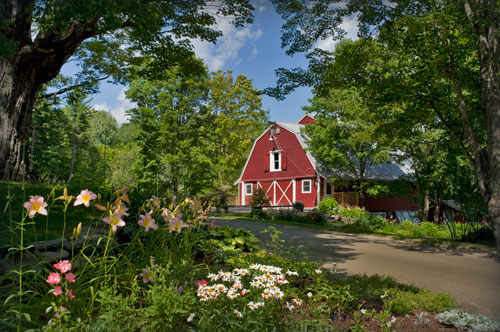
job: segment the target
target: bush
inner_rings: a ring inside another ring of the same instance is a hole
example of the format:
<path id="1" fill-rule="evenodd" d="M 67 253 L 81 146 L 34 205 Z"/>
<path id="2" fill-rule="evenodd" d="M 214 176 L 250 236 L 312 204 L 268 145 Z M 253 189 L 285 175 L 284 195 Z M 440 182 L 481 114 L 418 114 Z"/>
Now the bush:
<path id="1" fill-rule="evenodd" d="M 468 241 L 474 243 L 494 244 L 495 239 L 494 236 L 493 229 L 486 225 L 473 231 L 468 234 Z"/>
<path id="2" fill-rule="evenodd" d="M 336 200 L 333 198 L 329 197 L 320 201 L 319 205 L 318 206 L 318 210 L 322 213 L 326 213 L 331 214 L 338 213 L 338 204 Z"/>
<path id="3" fill-rule="evenodd" d="M 429 237 L 435 237 L 439 231 L 439 227 L 434 223 L 430 222 L 422 222 L 419 227 L 423 230 L 424 236 Z"/>
<path id="4" fill-rule="evenodd" d="M 341 214 L 345 217 L 355 221 L 355 222 L 360 223 L 364 223 L 368 224 L 370 217 L 371 217 L 369 213 L 357 207 L 353 208 L 345 208 L 341 210 Z"/>
<path id="5" fill-rule="evenodd" d="M 379 229 L 386 225 L 387 224 L 386 219 L 380 216 L 374 216 L 376 217 L 371 216 L 369 220 L 369 225 L 377 229 Z"/>
<path id="6" fill-rule="evenodd" d="M 263 219 L 267 219 L 269 218 L 269 214 L 264 211 L 260 208 L 255 208 L 257 209 L 252 209 L 250 213 L 250 217 L 252 218 Z"/>
<path id="7" fill-rule="evenodd" d="M 250 204 L 253 210 L 254 209 L 262 209 L 263 206 L 269 206 L 270 202 L 270 200 L 267 196 L 265 190 L 261 188 L 257 188 L 254 192 L 251 199 Z"/>
<path id="8" fill-rule="evenodd" d="M 304 203 L 300 201 L 297 201 L 292 204 L 294 210 L 298 212 L 303 212 L 304 208 Z"/>
<path id="9" fill-rule="evenodd" d="M 317 209 L 315 209 L 305 216 L 305 219 L 306 223 L 322 225 L 326 225 L 327 223 L 327 221 L 323 213 L 319 212 Z"/>

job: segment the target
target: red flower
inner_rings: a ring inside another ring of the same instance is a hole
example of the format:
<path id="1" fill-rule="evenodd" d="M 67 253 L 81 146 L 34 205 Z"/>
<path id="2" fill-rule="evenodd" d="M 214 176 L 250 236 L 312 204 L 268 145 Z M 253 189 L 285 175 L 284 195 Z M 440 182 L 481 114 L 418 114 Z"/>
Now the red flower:
<path id="1" fill-rule="evenodd" d="M 197 288 L 198 287 L 202 285 L 209 285 L 207 284 L 209 283 L 204 280 L 198 280 L 194 282 L 194 284 Z"/>
<path id="2" fill-rule="evenodd" d="M 53 295 L 57 296 L 63 293 L 62 290 L 61 286 L 56 286 L 53 292 Z"/>
<path id="3" fill-rule="evenodd" d="M 63 260 L 65 261 L 60 261 L 60 262 L 53 265 L 56 269 L 58 269 L 61 273 L 65 273 L 71 270 L 71 263 L 67 260 Z"/>
<path id="4" fill-rule="evenodd" d="M 70 272 L 65 275 L 65 279 L 69 282 L 72 283 L 76 281 L 76 276 L 72 273 Z"/>
<path id="5" fill-rule="evenodd" d="M 61 278 L 60 274 L 56 272 L 52 272 L 48 277 L 46 281 L 48 283 L 56 285 L 60 283 Z"/>

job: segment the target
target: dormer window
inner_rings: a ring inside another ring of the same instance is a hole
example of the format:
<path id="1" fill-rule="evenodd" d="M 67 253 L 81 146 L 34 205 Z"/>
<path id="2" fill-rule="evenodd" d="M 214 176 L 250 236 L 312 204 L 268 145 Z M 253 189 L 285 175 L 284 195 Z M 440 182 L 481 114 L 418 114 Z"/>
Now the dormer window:
<path id="1" fill-rule="evenodd" d="M 281 151 L 271 151 L 270 154 L 270 170 L 273 171 L 280 171 L 281 169 Z"/>

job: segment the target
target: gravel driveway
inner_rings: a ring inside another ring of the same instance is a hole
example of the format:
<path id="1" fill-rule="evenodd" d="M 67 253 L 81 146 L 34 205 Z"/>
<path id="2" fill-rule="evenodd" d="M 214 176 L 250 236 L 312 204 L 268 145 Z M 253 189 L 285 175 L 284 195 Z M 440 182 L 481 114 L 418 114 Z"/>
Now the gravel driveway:
<path id="1" fill-rule="evenodd" d="M 271 225 L 283 233 L 282 238 L 291 246 L 303 245 L 308 247 L 309 259 L 328 269 L 336 261 L 338 271 L 350 274 L 375 274 L 392 276 L 400 282 L 438 292 L 448 293 L 455 297 L 458 304 L 468 312 L 480 313 L 500 322 L 500 256 L 497 251 L 488 249 L 460 248 L 449 248 L 443 245 L 431 245 L 409 240 L 399 240 L 387 237 L 341 233 L 277 224 L 217 218 L 216 225 L 226 224 L 236 228 L 240 227 L 251 231 L 263 241 L 268 241 L 268 235 L 258 233 Z"/>

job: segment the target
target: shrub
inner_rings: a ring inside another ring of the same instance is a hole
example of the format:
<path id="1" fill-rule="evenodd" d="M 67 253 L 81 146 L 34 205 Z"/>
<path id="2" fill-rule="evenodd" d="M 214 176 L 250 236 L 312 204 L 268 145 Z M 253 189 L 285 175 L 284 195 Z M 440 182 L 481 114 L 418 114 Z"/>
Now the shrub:
<path id="1" fill-rule="evenodd" d="M 431 222 L 424 222 L 419 225 L 419 226 L 423 231 L 424 232 L 424 236 L 429 237 L 435 237 L 437 234 L 439 230 L 438 226 L 435 224 Z"/>
<path id="2" fill-rule="evenodd" d="M 260 249 L 259 243 L 259 239 L 254 236 L 251 232 L 243 229 L 242 228 L 234 229 L 227 225 L 225 226 L 219 226 L 215 228 L 210 229 L 209 232 L 210 238 L 219 241 L 219 247 L 228 247 L 232 249 L 240 249 L 244 251 L 251 251 Z"/>
<path id="3" fill-rule="evenodd" d="M 304 208 L 304 203 L 300 201 L 297 201 L 292 204 L 294 210 L 298 212 L 303 212 Z"/>
<path id="4" fill-rule="evenodd" d="M 387 224 L 386 219 L 380 216 L 374 216 L 376 217 L 371 216 L 369 220 L 369 225 L 377 229 L 381 228 Z"/>
<path id="5" fill-rule="evenodd" d="M 474 243 L 478 243 L 493 244 L 495 240 L 493 230 L 492 228 L 486 225 L 473 231 L 468 234 L 468 241 Z"/>
<path id="6" fill-rule="evenodd" d="M 326 213 L 331 214 L 338 213 L 338 204 L 336 200 L 333 198 L 329 197 L 320 201 L 319 205 L 318 206 L 318 210 L 322 213 Z"/>
<path id="7" fill-rule="evenodd" d="M 357 207 L 353 207 L 355 208 L 345 208 L 341 210 L 341 212 L 342 216 L 346 217 L 355 221 L 355 222 L 362 223 L 368 223 L 370 218 L 370 216 L 368 212 Z"/>
<path id="8" fill-rule="evenodd" d="M 268 198 L 266 193 L 264 189 L 260 188 L 259 188 L 254 191 L 254 192 L 250 201 L 250 205 L 252 209 L 256 209 L 256 208 L 260 209 L 264 206 L 269 206 L 270 202 L 270 199 Z"/>
<path id="9" fill-rule="evenodd" d="M 305 216 L 305 219 L 306 223 L 314 224 L 323 225 L 327 224 L 327 221 L 323 213 L 319 212 L 317 209 L 313 209 L 310 213 Z"/>
<path id="10" fill-rule="evenodd" d="M 267 219 L 269 218 L 269 214 L 261 209 L 257 209 L 259 208 L 255 209 L 252 209 L 250 213 L 250 217 L 252 218 L 263 219 Z"/>

